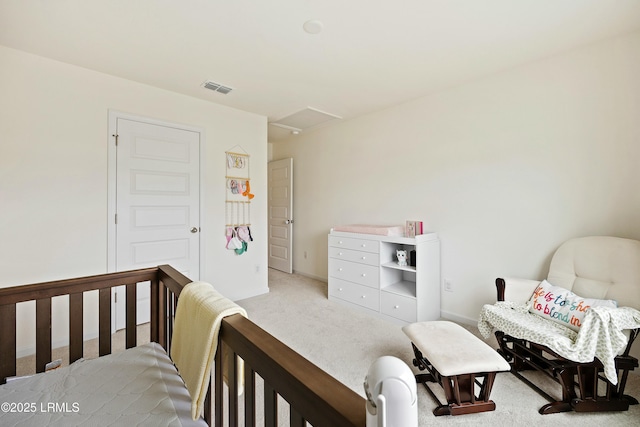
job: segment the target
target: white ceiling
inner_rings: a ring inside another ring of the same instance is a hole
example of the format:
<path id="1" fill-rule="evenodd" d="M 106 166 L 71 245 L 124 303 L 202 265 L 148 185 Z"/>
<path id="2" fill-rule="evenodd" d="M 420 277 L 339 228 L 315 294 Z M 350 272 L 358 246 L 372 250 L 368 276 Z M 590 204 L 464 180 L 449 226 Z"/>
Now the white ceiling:
<path id="1" fill-rule="evenodd" d="M 0 44 L 50 58 L 266 116 L 272 121 L 309 107 L 348 119 L 394 105 L 485 75 L 610 37 L 640 29 L 640 0 L 211 0 L 0 0 Z M 227 96 L 200 87 L 206 79 L 234 88 Z M 320 34 L 307 34 L 302 25 L 310 19 L 320 20 L 325 27 Z M 270 141 L 291 134 L 270 125 Z"/>

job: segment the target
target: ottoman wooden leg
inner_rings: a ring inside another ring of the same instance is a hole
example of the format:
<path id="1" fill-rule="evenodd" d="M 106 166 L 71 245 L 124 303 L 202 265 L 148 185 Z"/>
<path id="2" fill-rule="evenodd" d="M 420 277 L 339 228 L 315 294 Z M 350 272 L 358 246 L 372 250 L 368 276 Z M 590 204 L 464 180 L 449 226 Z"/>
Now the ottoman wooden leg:
<path id="1" fill-rule="evenodd" d="M 436 408 L 435 415 L 445 415 L 443 414 L 458 415 L 490 411 L 495 410 L 496 406 L 494 402 L 489 399 L 490 393 L 496 373 L 478 374 L 467 374 L 450 377 L 442 377 L 442 383 L 448 403 L 448 412 L 441 408 Z M 480 386 L 480 391 L 476 397 L 475 390 L 476 383 Z M 480 377 L 484 379 L 481 383 L 476 377 Z"/>

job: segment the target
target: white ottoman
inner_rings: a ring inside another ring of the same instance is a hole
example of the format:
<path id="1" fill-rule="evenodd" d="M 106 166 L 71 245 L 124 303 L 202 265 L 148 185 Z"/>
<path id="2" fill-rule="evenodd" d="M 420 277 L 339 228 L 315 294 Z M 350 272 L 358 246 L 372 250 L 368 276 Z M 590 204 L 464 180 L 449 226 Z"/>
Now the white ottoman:
<path id="1" fill-rule="evenodd" d="M 434 411 L 434 415 L 457 415 L 495 410 L 496 404 L 489 399 L 496 372 L 510 371 L 510 365 L 495 350 L 461 326 L 449 321 L 431 321 L 414 323 L 403 327 L 403 331 L 411 340 L 415 356 L 413 363 L 421 370 L 428 370 L 429 374 L 416 374 L 416 382 L 424 384 L 427 390 L 439 405 Z M 426 382 L 437 382 L 443 387 L 448 404 L 441 404 Z M 479 385 L 479 393 L 475 393 L 475 384 Z"/>

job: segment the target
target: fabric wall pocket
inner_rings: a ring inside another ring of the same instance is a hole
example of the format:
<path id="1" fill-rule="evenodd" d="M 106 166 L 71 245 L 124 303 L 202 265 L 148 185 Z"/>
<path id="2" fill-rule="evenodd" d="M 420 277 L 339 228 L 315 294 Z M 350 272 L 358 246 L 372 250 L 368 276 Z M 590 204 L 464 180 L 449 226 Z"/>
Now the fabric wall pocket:
<path id="1" fill-rule="evenodd" d="M 233 251 L 238 255 L 245 253 L 248 249 L 248 243 L 254 240 L 251 235 L 250 206 L 250 201 L 256 196 L 251 192 L 250 157 L 239 145 L 230 150 L 225 152 L 226 168 L 225 232 L 226 242 L 226 248 Z"/>

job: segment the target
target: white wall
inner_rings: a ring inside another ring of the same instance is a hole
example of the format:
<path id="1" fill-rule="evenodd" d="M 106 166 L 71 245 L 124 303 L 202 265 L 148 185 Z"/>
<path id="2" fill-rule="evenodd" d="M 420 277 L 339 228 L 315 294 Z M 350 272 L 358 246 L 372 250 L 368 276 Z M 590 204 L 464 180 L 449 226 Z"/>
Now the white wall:
<path id="1" fill-rule="evenodd" d="M 424 221 L 426 229 L 439 232 L 442 249 L 442 277 L 452 280 L 454 292 L 442 292 L 443 316 L 474 323 L 483 304 L 495 301 L 494 278 L 501 276 L 544 278 L 552 252 L 563 240 L 584 235 L 613 235 L 640 239 L 640 78 L 640 33 L 634 33 L 496 74 L 395 107 L 272 144 L 273 159 L 294 157 L 294 269 L 301 273 L 325 279 L 327 275 L 327 233 L 333 225 L 352 223 L 403 224 L 408 219 Z"/>
<path id="2" fill-rule="evenodd" d="M 6 48 L 0 47 L 0 250 L 0 287 L 102 273 L 107 272 L 107 189 L 108 113 L 110 109 L 137 115 L 202 128 L 205 138 L 202 161 L 204 216 L 201 225 L 205 246 L 205 260 L 200 279 L 212 282 L 228 298 L 237 299 L 267 292 L 266 173 L 267 150 L 265 117 L 259 116 Z M 251 156 L 251 188 L 254 195 L 251 212 L 253 242 L 247 253 L 239 256 L 225 249 L 225 150 L 241 145 Z M 64 325 L 53 328 L 65 330 Z"/>

